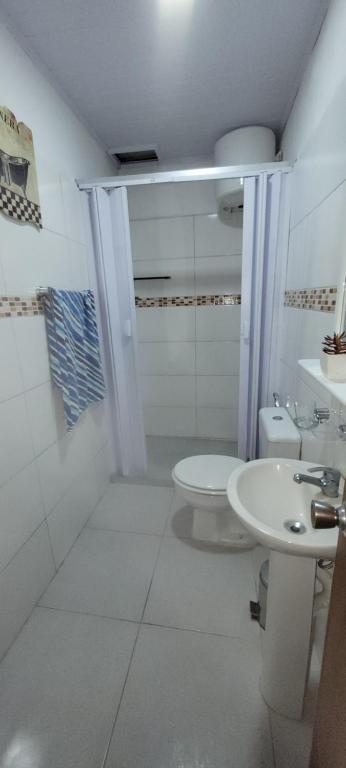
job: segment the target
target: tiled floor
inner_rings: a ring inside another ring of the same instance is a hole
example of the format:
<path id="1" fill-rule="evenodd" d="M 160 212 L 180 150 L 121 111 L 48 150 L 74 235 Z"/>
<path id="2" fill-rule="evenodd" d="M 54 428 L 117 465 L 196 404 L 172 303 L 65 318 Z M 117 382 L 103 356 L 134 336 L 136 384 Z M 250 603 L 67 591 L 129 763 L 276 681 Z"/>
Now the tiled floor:
<path id="1" fill-rule="evenodd" d="M 255 597 L 255 580 L 262 552 L 219 552 L 196 544 L 190 539 L 191 512 L 175 498 L 173 488 L 121 483 L 109 486 L 107 492 L 0 667 L 0 768 L 186 768 L 306 768 L 311 729 L 309 716 L 304 723 L 293 723 L 268 712 L 259 692 L 260 654 L 260 630 L 249 618 L 248 602 Z"/>

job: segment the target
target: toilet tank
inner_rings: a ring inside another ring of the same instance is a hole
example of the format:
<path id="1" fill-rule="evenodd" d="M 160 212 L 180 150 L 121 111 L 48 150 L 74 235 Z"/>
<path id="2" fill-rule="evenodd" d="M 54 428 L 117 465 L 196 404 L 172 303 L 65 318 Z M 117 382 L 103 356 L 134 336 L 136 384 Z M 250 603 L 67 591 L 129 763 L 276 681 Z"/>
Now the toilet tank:
<path id="1" fill-rule="evenodd" d="M 262 408 L 259 412 L 259 458 L 281 458 L 300 459 L 301 436 L 299 432 L 285 408 L 277 407 Z"/>

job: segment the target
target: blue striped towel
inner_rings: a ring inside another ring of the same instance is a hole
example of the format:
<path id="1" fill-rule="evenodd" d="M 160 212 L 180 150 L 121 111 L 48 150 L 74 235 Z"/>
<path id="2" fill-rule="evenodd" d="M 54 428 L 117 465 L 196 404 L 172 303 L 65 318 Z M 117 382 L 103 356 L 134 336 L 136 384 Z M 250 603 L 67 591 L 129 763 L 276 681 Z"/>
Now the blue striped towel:
<path id="1" fill-rule="evenodd" d="M 93 293 L 89 290 L 81 292 L 49 289 L 42 299 L 46 320 L 50 365 L 53 381 L 62 391 L 66 424 L 69 431 L 74 426 L 82 412 L 91 404 L 104 399 L 105 387 L 100 358 L 99 345 L 94 299 Z"/>

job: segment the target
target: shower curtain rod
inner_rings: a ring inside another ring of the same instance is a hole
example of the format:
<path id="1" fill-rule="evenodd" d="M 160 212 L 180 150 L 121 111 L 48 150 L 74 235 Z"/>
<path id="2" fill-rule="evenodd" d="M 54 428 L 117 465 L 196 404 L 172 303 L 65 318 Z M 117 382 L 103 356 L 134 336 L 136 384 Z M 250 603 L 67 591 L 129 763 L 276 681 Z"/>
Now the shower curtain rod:
<path id="1" fill-rule="evenodd" d="M 122 187 L 147 185 L 157 183 L 170 183 L 196 181 L 211 180 L 219 180 L 233 178 L 243 178 L 255 176 L 262 174 L 289 173 L 292 168 L 291 163 L 284 161 L 277 162 L 234 166 L 214 167 L 210 167 L 198 169 L 164 171 L 153 173 L 136 174 L 124 176 L 111 176 L 90 180 L 76 179 L 76 184 L 80 190 L 89 191 L 95 188 L 100 187 L 106 190 Z"/>

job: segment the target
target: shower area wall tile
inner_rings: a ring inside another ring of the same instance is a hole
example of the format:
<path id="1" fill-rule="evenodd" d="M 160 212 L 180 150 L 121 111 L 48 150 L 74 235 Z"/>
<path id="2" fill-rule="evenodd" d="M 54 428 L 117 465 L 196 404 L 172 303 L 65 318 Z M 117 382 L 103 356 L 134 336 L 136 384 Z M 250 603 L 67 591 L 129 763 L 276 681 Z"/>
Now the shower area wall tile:
<path id="1" fill-rule="evenodd" d="M 196 307 L 176 307 L 178 308 L 171 307 L 167 308 L 163 307 L 157 308 L 137 308 L 136 313 L 137 319 L 138 337 L 139 341 L 147 342 L 186 341 L 194 341 L 196 334 Z"/>
<path id="2" fill-rule="evenodd" d="M 196 339 L 199 341 L 220 341 L 233 340 L 239 342 L 240 336 L 240 321 L 241 309 L 240 305 L 235 305 L 231 306 L 208 306 L 196 308 Z"/>
<path id="3" fill-rule="evenodd" d="M 196 258 L 212 256 L 228 256 L 232 254 L 242 254 L 242 239 L 243 231 L 241 218 L 237 220 L 237 226 L 233 226 L 222 222 L 216 213 L 206 215 L 195 216 L 195 252 Z"/>
<path id="4" fill-rule="evenodd" d="M 198 407 L 217 407 L 238 409 L 239 391 L 239 376 L 235 375 L 229 376 L 203 376 L 201 375 L 196 378 L 196 398 Z"/>
<path id="5" fill-rule="evenodd" d="M 147 434 L 157 436 L 203 437 L 237 440 L 239 372 L 240 308 L 242 252 L 242 226 L 241 215 L 231 226 L 221 222 L 216 212 L 215 183 L 197 183 L 128 189 L 129 198 L 134 275 L 150 278 L 159 277 L 135 282 L 135 293 L 138 298 L 136 313 L 139 344 L 139 364 L 144 410 L 145 429 Z"/>
<path id="6" fill-rule="evenodd" d="M 175 183 L 169 184 L 132 187 L 128 190 L 128 198 L 130 219 L 155 219 L 165 217 L 173 218 L 183 216 L 217 213 L 217 205 L 214 181 Z"/>
<path id="7" fill-rule="evenodd" d="M 167 407 L 153 406 L 144 406 L 144 423 L 146 434 L 152 435 L 183 436 L 187 437 L 196 435 L 196 409 L 193 407 L 177 407 L 173 406 Z"/>
<path id="8" fill-rule="evenodd" d="M 139 351 L 140 373 L 144 375 L 195 375 L 195 342 L 153 342 L 143 342 L 139 344 Z"/>
<path id="9" fill-rule="evenodd" d="M 234 409 L 217 407 L 213 408 L 197 408 L 197 436 L 202 437 L 228 439 L 233 441 L 237 441 L 238 431 L 238 410 Z"/>
<path id="10" fill-rule="evenodd" d="M 196 258 L 195 264 L 196 284 L 196 293 L 199 294 L 239 294 L 241 291 L 241 272 L 242 258 L 239 253 L 238 255 L 218 256 L 210 256 L 203 258 Z"/>
<path id="11" fill-rule="evenodd" d="M 189 216 L 181 217 L 171 218 L 152 219 L 133 221 L 131 224 L 131 234 L 132 256 L 134 262 L 145 260 L 145 261 L 158 259 L 169 260 L 180 258 L 187 259 L 194 257 L 194 240 L 193 217 Z"/>
<path id="12" fill-rule="evenodd" d="M 179 258 L 177 259 L 158 259 L 146 261 L 139 261 L 134 264 L 134 276 L 137 277 L 155 276 L 156 280 L 148 279 L 135 281 L 135 293 L 137 297 L 180 296 L 195 295 L 195 285 L 194 262 L 193 258 L 185 259 Z M 165 275 L 169 278 L 165 280 Z"/>
<path id="13" fill-rule="evenodd" d="M 178 376 L 172 375 L 150 376 L 145 375 L 141 377 L 143 403 L 146 406 L 195 406 L 195 376 Z"/>
<path id="14" fill-rule="evenodd" d="M 235 341 L 208 341 L 206 342 L 198 341 L 196 345 L 196 367 L 197 375 L 239 375 L 239 367 L 240 343 Z"/>

